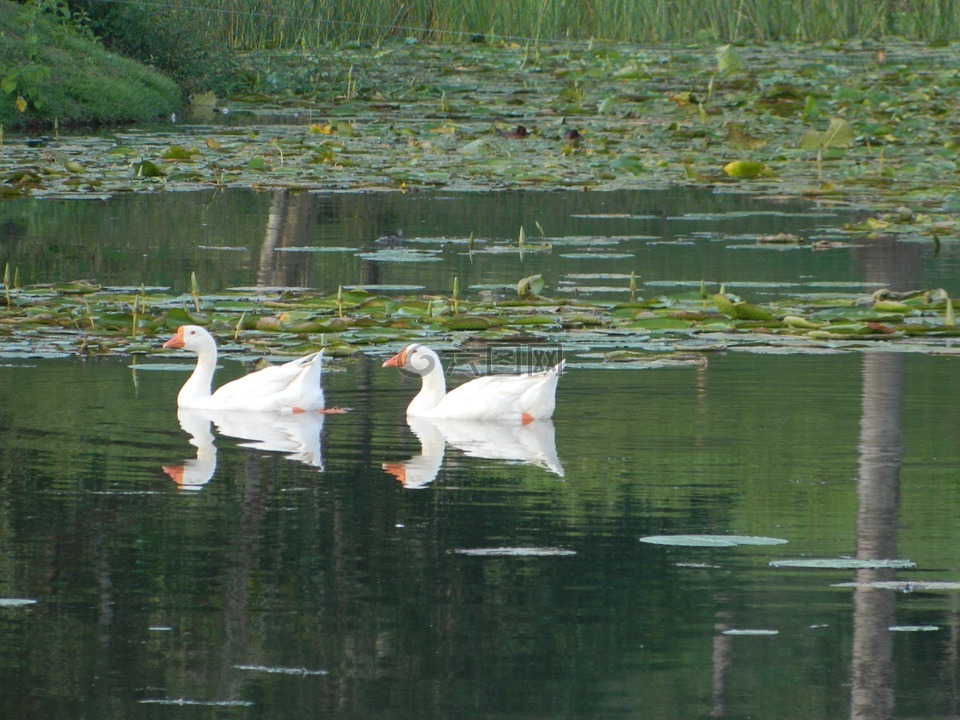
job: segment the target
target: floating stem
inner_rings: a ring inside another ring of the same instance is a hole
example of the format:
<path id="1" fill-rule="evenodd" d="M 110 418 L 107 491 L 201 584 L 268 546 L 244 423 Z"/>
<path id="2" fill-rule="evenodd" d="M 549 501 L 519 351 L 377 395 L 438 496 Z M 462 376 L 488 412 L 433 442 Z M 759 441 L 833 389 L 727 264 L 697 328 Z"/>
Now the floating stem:
<path id="1" fill-rule="evenodd" d="M 9 261 L 5 266 L 3 277 L 3 282 L 5 291 L 6 303 L 8 310 L 11 305 L 10 291 L 11 277 Z"/>
<path id="2" fill-rule="evenodd" d="M 453 283 L 452 300 L 454 310 L 454 314 L 459 316 L 459 280 L 456 276 Z"/>
<path id="3" fill-rule="evenodd" d="M 629 288 L 630 292 L 630 296 L 629 299 L 631 303 L 636 303 L 636 294 L 637 288 L 635 274 L 633 271 L 631 271 Z"/>
<path id="4" fill-rule="evenodd" d="M 950 326 L 955 326 L 956 324 L 953 305 L 952 300 L 948 297 L 946 301 L 945 318 L 945 325 Z"/>
<path id="5" fill-rule="evenodd" d="M 343 290 L 342 285 L 338 285 L 337 299 L 338 317 L 343 319 Z"/>

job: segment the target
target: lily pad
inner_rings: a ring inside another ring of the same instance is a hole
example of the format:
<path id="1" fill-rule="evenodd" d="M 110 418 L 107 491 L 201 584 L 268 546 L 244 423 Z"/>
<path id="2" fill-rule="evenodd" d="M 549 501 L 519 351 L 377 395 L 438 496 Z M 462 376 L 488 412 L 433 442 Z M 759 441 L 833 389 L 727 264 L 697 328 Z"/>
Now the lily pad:
<path id="1" fill-rule="evenodd" d="M 367 260 L 378 262 L 403 263 L 430 262 L 439 262 L 443 259 L 436 256 L 434 252 L 430 251 L 423 251 L 404 249 L 386 249 L 377 252 L 367 253 L 358 253 L 357 257 Z"/>
<path id="2" fill-rule="evenodd" d="M 891 632 L 931 632 L 940 630 L 940 626 L 930 625 L 904 625 L 900 626 L 891 626 L 887 629 Z"/>
<path id="3" fill-rule="evenodd" d="M 321 676 L 328 675 L 330 671 L 324 670 L 312 670 L 307 668 L 297 667 L 266 666 L 262 665 L 244 665 L 234 665 L 235 669 L 251 672 L 257 672 L 271 674 L 302 676 Z"/>
<path id="4" fill-rule="evenodd" d="M 715 547 L 720 548 L 747 545 L 765 546 L 780 545 L 788 543 L 785 539 L 757 536 L 715 535 L 662 535 L 660 536 L 651 536 L 640 538 L 640 542 L 662 545 L 693 547 Z"/>
<path id="5" fill-rule="evenodd" d="M 907 593 L 917 591 L 953 591 L 960 590 L 960 582 L 938 581 L 872 581 L 870 582 L 846 582 L 833 584 L 831 587 L 884 589 Z"/>
<path id="6" fill-rule="evenodd" d="M 24 598 L 0 598 L 0 608 L 12 608 L 29 606 L 37 603 L 37 600 Z"/>
<path id="7" fill-rule="evenodd" d="M 225 708 L 242 707 L 252 707 L 255 702 L 242 700 L 201 700 L 185 698 L 145 698 L 138 701 L 141 704 L 147 704 L 179 706 L 227 707 Z"/>
<path id="8" fill-rule="evenodd" d="M 576 555 L 576 551 L 561 548 L 549 547 L 496 547 L 488 548 L 457 549 L 453 551 L 456 554 L 479 557 L 563 557 Z"/>
<path id="9" fill-rule="evenodd" d="M 275 252 L 302 253 L 332 253 L 355 252 L 356 247 L 336 246 L 292 246 L 290 247 L 279 247 L 275 248 Z"/>
<path id="10" fill-rule="evenodd" d="M 867 569 L 908 569 L 916 567 L 915 563 L 909 560 L 889 559 L 822 558 L 802 559 L 787 559 L 770 561 L 769 566 L 779 568 L 801 568 L 824 569 L 854 570 Z"/>

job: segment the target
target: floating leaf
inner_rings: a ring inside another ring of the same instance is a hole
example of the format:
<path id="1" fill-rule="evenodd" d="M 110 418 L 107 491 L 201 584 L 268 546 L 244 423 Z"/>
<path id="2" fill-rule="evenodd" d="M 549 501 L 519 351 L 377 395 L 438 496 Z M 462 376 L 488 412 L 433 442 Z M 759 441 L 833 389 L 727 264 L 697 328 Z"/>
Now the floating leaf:
<path id="1" fill-rule="evenodd" d="M 753 150 L 761 148 L 767 145 L 767 141 L 763 139 L 753 137 L 746 132 L 739 126 L 735 124 L 727 124 L 727 134 L 724 140 L 727 144 L 738 149 L 747 150 Z"/>
<path id="2" fill-rule="evenodd" d="M 716 293 L 711 296 L 718 310 L 725 315 L 731 318 L 736 318 L 737 314 L 735 308 L 735 303 L 724 294 L 722 293 Z"/>
<path id="3" fill-rule="evenodd" d="M 477 155 L 483 153 L 486 149 L 487 141 L 481 137 L 466 144 L 460 148 L 460 153 L 467 155 Z"/>
<path id="4" fill-rule="evenodd" d="M 716 52 L 717 68 L 721 76 L 729 76 L 741 70 L 745 66 L 740 56 L 731 43 L 718 48 Z"/>
<path id="5" fill-rule="evenodd" d="M 770 561 L 769 566 L 780 568 L 802 568 L 851 570 L 868 569 L 907 569 L 916 567 L 915 563 L 909 560 L 879 559 L 875 560 L 869 559 L 841 558 L 814 558 L 810 559 L 787 559 Z"/>
<path id="6" fill-rule="evenodd" d="M 300 667 L 285 667 L 254 665 L 234 665 L 235 669 L 251 672 L 258 672 L 270 674 L 276 674 L 302 676 L 319 676 L 328 675 L 330 671 L 324 670 L 312 670 Z"/>
<path id="7" fill-rule="evenodd" d="M 543 547 L 497 547 L 493 548 L 454 549 L 455 554 L 479 557 L 563 557 L 576 555 L 576 551 L 561 548 Z"/>
<path id="8" fill-rule="evenodd" d="M 37 603 L 37 601 L 33 599 L 21 598 L 0 598 L 0 607 L 6 607 L 10 608 L 15 607 L 21 607 L 33 605 Z"/>
<path id="9" fill-rule="evenodd" d="M 853 146 L 855 139 L 855 132 L 847 120 L 834 117 L 826 131 L 819 131 L 811 129 L 806 130 L 802 135 L 799 142 L 799 147 L 808 150 L 819 150 L 831 148 L 847 148 Z"/>
<path id="10" fill-rule="evenodd" d="M 174 145 L 169 148 L 162 154 L 161 158 L 165 160 L 191 160 L 191 153 L 180 145 Z"/>
<path id="11" fill-rule="evenodd" d="M 461 315 L 448 319 L 443 322 L 444 327 L 449 330 L 468 331 L 484 330 L 489 328 L 495 324 L 491 319 L 481 316 Z"/>
<path id="12" fill-rule="evenodd" d="M 733 305 L 736 318 L 743 320 L 766 321 L 771 321 L 775 320 L 775 316 L 769 310 L 753 304 L 745 302 L 738 302 Z"/>
<path id="13" fill-rule="evenodd" d="M 538 299 L 545 285 L 542 275 L 539 274 L 527 277 L 520 280 L 517 285 L 517 294 L 522 299 Z"/>
<path id="14" fill-rule="evenodd" d="M 715 535 L 662 535 L 660 536 L 651 536 L 640 538 L 641 542 L 660 545 L 695 547 L 715 547 L 719 548 L 745 545 L 768 546 L 785 544 L 789 541 L 783 539 L 759 536 Z"/>
<path id="15" fill-rule="evenodd" d="M 834 583 L 831 587 L 887 589 L 907 593 L 917 591 L 933 591 L 960 590 L 960 582 L 942 581 L 870 581 L 868 582 L 854 582 Z"/>
<path id="16" fill-rule="evenodd" d="M 930 625 L 905 625 L 901 626 L 891 626 L 887 629 L 891 632 L 931 632 L 940 630 L 940 626 Z"/>
<path id="17" fill-rule="evenodd" d="M 162 177 L 163 174 L 159 167 L 151 161 L 144 160 L 142 161 L 133 163 L 133 168 L 137 177 L 144 177 L 149 178 Z"/>
<path id="18" fill-rule="evenodd" d="M 766 169 L 765 163 L 747 160 L 733 161 L 725 165 L 723 169 L 729 176 L 740 179 L 752 179 L 760 176 Z"/>

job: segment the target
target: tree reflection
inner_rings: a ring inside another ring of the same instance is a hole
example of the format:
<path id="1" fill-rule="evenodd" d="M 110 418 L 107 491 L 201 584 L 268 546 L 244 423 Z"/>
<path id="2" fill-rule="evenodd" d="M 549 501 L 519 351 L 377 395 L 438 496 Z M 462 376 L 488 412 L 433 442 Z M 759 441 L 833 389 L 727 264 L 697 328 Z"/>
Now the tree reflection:
<path id="1" fill-rule="evenodd" d="M 905 357 L 897 353 L 865 353 L 862 362 L 861 418 L 860 422 L 857 535 L 857 558 L 865 561 L 897 558 L 897 540 L 900 491 L 900 466 L 903 447 L 902 430 L 902 411 L 904 395 Z M 861 585 L 854 591 L 854 630 L 851 675 L 851 718 L 880 719 L 892 717 L 894 706 L 894 669 L 890 628 L 894 623 L 896 598 L 893 592 Z M 888 237 L 878 239 L 867 249 L 854 251 L 854 257 L 862 266 L 864 279 L 897 291 L 908 290 L 919 275 L 921 256 L 919 247 Z M 856 579 L 860 584 L 892 579 L 894 571 L 889 569 L 858 570 Z"/>

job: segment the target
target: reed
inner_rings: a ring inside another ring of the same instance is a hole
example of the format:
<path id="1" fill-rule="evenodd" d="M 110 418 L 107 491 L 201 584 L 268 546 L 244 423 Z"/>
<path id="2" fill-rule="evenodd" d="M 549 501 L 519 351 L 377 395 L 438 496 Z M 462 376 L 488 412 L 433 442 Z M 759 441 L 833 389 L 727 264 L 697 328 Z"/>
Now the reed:
<path id="1" fill-rule="evenodd" d="M 327 44 L 378 43 L 412 38 L 430 42 L 488 41 L 511 40 L 536 46 L 542 41 L 603 39 L 644 43 L 742 41 L 817 41 L 898 36 L 916 40 L 955 39 L 960 37 L 960 0 L 807 0 L 801 4 L 791 0 L 626 0 L 514 0 L 508 4 L 494 0 L 465 0 L 449 4 L 434 0 L 409 0 L 401 5 L 368 0 L 171 0 L 168 5 L 206 39 L 244 50 L 309 47 Z"/>

